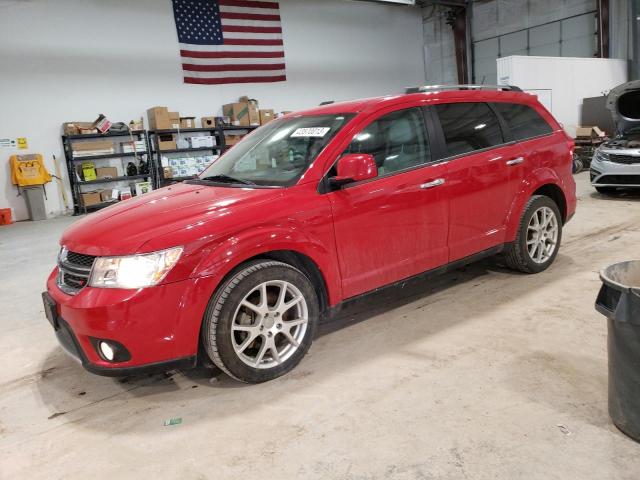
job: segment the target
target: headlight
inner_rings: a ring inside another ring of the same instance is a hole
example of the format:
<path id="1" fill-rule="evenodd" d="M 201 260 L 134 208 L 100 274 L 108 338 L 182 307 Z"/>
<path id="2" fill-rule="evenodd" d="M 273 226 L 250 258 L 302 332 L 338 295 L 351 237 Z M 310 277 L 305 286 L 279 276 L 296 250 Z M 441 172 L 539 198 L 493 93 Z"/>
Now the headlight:
<path id="1" fill-rule="evenodd" d="M 133 289 L 153 286 L 163 280 L 179 259 L 183 251 L 183 246 L 147 254 L 119 257 L 98 257 L 94 263 L 89 283 L 91 287 Z"/>
<path id="2" fill-rule="evenodd" d="M 594 160 L 599 161 L 609 161 L 609 154 L 607 153 L 605 153 L 600 150 L 596 150 L 594 157 Z"/>

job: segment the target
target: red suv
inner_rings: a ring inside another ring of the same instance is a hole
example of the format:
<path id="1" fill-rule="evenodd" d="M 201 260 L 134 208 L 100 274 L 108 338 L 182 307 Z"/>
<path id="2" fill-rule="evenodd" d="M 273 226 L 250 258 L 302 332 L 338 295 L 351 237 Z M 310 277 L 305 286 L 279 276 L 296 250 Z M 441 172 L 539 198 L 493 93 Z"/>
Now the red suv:
<path id="1" fill-rule="evenodd" d="M 120 203 L 78 221 L 63 234 L 58 264 L 48 279 L 44 300 L 47 314 L 62 345 L 91 372 L 110 376 L 192 366 L 206 357 L 232 377 L 247 382 L 267 381 L 290 371 L 309 350 L 319 319 L 332 313 L 343 302 L 411 277 L 443 271 L 491 255 L 502 254 L 508 267 L 533 274 L 549 267 L 558 252 L 563 226 L 575 212 L 576 201 L 572 167 L 572 141 L 536 98 L 513 87 L 489 89 L 428 87 L 414 93 L 332 104 L 291 114 L 258 129 L 218 159 L 196 179 L 171 186 Z"/>

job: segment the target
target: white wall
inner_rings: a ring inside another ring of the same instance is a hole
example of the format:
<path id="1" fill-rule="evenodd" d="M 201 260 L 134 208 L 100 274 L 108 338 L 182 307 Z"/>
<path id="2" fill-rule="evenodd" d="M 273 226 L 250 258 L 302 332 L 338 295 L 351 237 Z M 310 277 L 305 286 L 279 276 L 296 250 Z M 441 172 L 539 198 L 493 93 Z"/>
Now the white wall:
<path id="1" fill-rule="evenodd" d="M 580 125 L 580 112 L 583 98 L 602 95 L 614 87 L 627 81 L 627 65 L 626 60 L 593 58 L 511 56 L 497 59 L 498 83 L 514 85 L 526 90 L 540 90 L 548 96 L 547 102 L 551 103 L 551 112 L 557 120 L 563 124 L 567 132 L 574 137 L 576 127 Z"/>
<path id="2" fill-rule="evenodd" d="M 0 138 L 27 136 L 30 148 L 27 152 L 44 154 L 48 170 L 53 173 L 52 154 L 63 158 L 59 127 L 66 121 L 91 121 L 101 112 L 114 121 L 126 121 L 141 116 L 149 106 L 164 105 L 185 115 L 198 116 L 220 114 L 220 106 L 245 94 L 260 100 L 262 107 L 283 110 L 295 110 L 313 106 L 324 100 L 340 100 L 401 92 L 406 86 L 424 83 L 423 44 L 420 8 L 389 6 L 341 0 L 310 1 L 306 0 L 280 0 L 288 81 L 277 84 L 248 84 L 217 86 L 184 85 L 182 81 L 176 32 L 169 0 L 30 0 L 0 0 Z M 24 202 L 11 184 L 7 158 L 16 150 L 0 147 L 0 208 L 13 207 L 18 220 L 27 218 Z M 49 215 L 59 214 L 64 207 L 55 181 L 47 186 Z"/>

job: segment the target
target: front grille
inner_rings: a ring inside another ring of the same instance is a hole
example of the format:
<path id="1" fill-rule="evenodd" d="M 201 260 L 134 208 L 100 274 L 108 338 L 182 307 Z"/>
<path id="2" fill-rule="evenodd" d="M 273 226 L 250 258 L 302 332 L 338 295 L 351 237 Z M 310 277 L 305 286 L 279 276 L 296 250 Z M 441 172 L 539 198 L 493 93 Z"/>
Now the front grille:
<path id="1" fill-rule="evenodd" d="M 629 185 L 640 186 L 640 175 L 604 175 L 598 179 L 597 184 L 608 185 Z"/>
<path id="2" fill-rule="evenodd" d="M 96 257 L 95 256 L 87 255 L 69 251 L 67 251 L 67 256 L 66 258 L 68 263 L 75 265 L 83 266 L 91 268 Z"/>
<path id="3" fill-rule="evenodd" d="M 608 160 L 615 163 L 622 164 L 640 164 L 640 156 L 623 155 L 617 154 L 610 154 Z"/>
<path id="4" fill-rule="evenodd" d="M 59 269 L 57 283 L 60 289 L 67 294 L 74 295 L 80 290 L 87 285 L 93 264 L 96 257 L 69 251 L 64 247 L 59 256 L 58 265 Z"/>

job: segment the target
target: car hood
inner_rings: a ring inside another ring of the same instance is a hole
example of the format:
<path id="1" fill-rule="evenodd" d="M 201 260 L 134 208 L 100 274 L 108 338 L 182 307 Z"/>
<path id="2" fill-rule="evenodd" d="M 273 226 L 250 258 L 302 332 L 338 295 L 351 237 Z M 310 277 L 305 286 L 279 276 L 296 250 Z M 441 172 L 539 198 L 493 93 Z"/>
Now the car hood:
<path id="1" fill-rule="evenodd" d="M 87 216 L 69 227 L 62 236 L 60 243 L 72 251 L 96 256 L 115 255 L 127 255 L 146 251 L 143 247 L 148 241 L 182 230 L 187 230 L 196 224 L 201 225 L 206 222 L 214 222 L 218 218 L 231 216 L 234 212 L 247 207 L 253 207 L 281 194 L 281 189 L 220 187 L 198 185 L 182 183 L 163 188 L 132 199 L 126 200 Z M 174 246 L 167 243 L 166 248 Z"/>
<path id="2" fill-rule="evenodd" d="M 629 133 L 631 129 L 640 129 L 640 80 L 635 80 L 620 85 L 612 89 L 608 94 L 606 104 L 607 108 L 611 113 L 616 127 L 617 135 L 624 135 Z"/>

